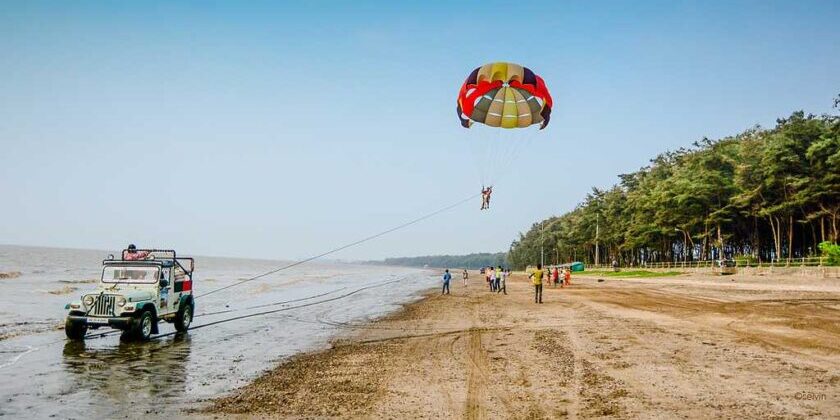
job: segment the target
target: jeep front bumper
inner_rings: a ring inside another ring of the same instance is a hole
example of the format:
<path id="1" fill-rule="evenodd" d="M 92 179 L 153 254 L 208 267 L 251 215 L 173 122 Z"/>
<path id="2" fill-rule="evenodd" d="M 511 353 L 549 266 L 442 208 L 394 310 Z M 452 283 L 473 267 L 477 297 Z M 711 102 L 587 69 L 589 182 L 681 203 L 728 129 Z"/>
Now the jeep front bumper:
<path id="1" fill-rule="evenodd" d="M 137 320 L 133 317 L 89 317 L 78 315 L 68 315 L 66 320 L 75 323 L 83 323 L 83 324 L 93 328 L 107 326 L 119 329 L 127 329 L 132 327 Z"/>

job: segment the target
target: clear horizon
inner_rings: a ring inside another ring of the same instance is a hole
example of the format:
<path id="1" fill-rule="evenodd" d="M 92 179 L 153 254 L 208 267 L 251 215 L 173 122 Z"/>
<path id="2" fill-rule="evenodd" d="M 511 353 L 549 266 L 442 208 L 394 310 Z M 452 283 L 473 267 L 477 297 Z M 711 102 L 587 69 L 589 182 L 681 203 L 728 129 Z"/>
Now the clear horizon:
<path id="1" fill-rule="evenodd" d="M 504 2 L 444 3 L 413 4 L 379 2 L 298 4 L 267 2 L 148 2 L 141 4 L 86 2 L 6 2 L 0 5 L 0 192 L 0 243 L 83 249 L 118 249 L 130 242 L 139 246 L 170 247 L 189 254 L 281 260 L 305 258 L 382 231 L 477 193 L 481 186 L 466 133 L 454 112 L 457 90 L 471 69 L 490 61 L 512 61 L 531 67 L 545 79 L 556 101 L 550 127 L 537 134 L 495 189 L 491 211 L 479 212 L 479 199 L 403 230 L 329 257 L 338 260 L 376 260 L 385 258 L 503 251 L 532 223 L 573 209 L 591 188 L 615 185 L 619 174 L 637 170 L 659 153 L 690 145 L 695 140 L 733 135 L 758 124 L 768 127 L 796 110 L 817 114 L 830 112 L 840 86 L 839 1 L 775 2 L 633 3 L 527 2 L 513 10 Z"/>
<path id="2" fill-rule="evenodd" d="M 347 259 L 338 257 L 336 258 L 328 256 L 310 261 L 314 264 L 321 262 L 341 264 L 351 264 L 371 262 L 381 262 L 388 258 L 434 257 L 443 255 L 430 255 L 402 256 L 387 257 L 376 259 Z M 38 245 L 25 245 L 4 243 L 0 243 L 0 247 L 38 248 L 41 249 L 55 249 L 77 251 L 93 251 L 106 253 L 119 252 L 125 245 L 115 247 L 111 249 L 81 248 L 77 247 L 58 247 Z M 189 254 L 184 253 L 183 256 L 212 258 L 235 259 L 280 262 L 285 263 L 294 262 L 294 259 L 283 259 L 233 256 L 225 255 Z M 180 256 L 180 251 L 176 249 Z M 107 257 L 107 253 L 102 257 Z"/>

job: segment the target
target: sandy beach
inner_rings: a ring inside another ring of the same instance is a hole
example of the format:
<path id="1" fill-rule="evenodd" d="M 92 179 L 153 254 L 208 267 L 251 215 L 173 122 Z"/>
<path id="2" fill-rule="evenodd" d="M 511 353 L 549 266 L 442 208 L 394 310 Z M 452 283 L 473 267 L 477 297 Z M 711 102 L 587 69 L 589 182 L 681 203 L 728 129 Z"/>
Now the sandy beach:
<path id="1" fill-rule="evenodd" d="M 531 284 L 521 275 L 508 282 L 508 295 L 491 294 L 477 274 L 465 288 L 459 279 L 453 281 L 452 295 L 442 296 L 436 292 L 392 315 L 368 325 L 344 325 L 349 332 L 327 350 L 295 356 L 232 394 L 207 403 L 199 415 L 226 418 L 317 417 L 372 418 L 823 418 L 840 417 L 840 282 L 836 279 L 753 277 L 719 277 L 694 274 L 652 279 L 598 280 L 598 276 L 575 276 L 571 288 L 546 287 L 543 305 L 534 304 Z"/>

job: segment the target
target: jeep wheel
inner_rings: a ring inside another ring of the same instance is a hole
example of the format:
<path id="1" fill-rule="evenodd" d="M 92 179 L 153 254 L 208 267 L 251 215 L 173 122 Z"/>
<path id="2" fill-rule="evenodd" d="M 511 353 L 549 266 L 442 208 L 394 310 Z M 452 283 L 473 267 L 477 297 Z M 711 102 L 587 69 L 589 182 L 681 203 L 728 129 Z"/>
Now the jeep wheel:
<path id="1" fill-rule="evenodd" d="M 149 311 L 143 311 L 137 318 L 134 324 L 122 337 L 125 340 L 136 340 L 145 341 L 150 339 L 153 328 L 154 320 L 153 314 Z"/>
<path id="2" fill-rule="evenodd" d="M 191 323 L 193 318 L 193 313 L 194 307 L 192 303 L 182 306 L 179 310 L 174 323 L 176 330 L 180 332 L 185 332 L 189 327 Z"/>
<path id="3" fill-rule="evenodd" d="M 85 336 L 87 332 L 87 325 L 83 322 L 74 322 L 66 319 L 65 326 L 65 333 L 67 337 L 72 340 L 84 340 Z"/>

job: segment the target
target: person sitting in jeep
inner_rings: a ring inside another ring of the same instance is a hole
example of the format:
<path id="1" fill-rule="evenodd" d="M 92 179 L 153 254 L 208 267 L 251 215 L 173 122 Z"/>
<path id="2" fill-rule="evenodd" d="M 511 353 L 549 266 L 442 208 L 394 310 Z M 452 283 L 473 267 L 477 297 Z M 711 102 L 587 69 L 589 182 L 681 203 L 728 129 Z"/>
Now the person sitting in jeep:
<path id="1" fill-rule="evenodd" d="M 137 251 L 135 244 L 129 244 L 126 250 L 123 252 L 122 259 L 126 261 L 134 261 L 145 260 L 150 255 L 150 251 Z"/>

